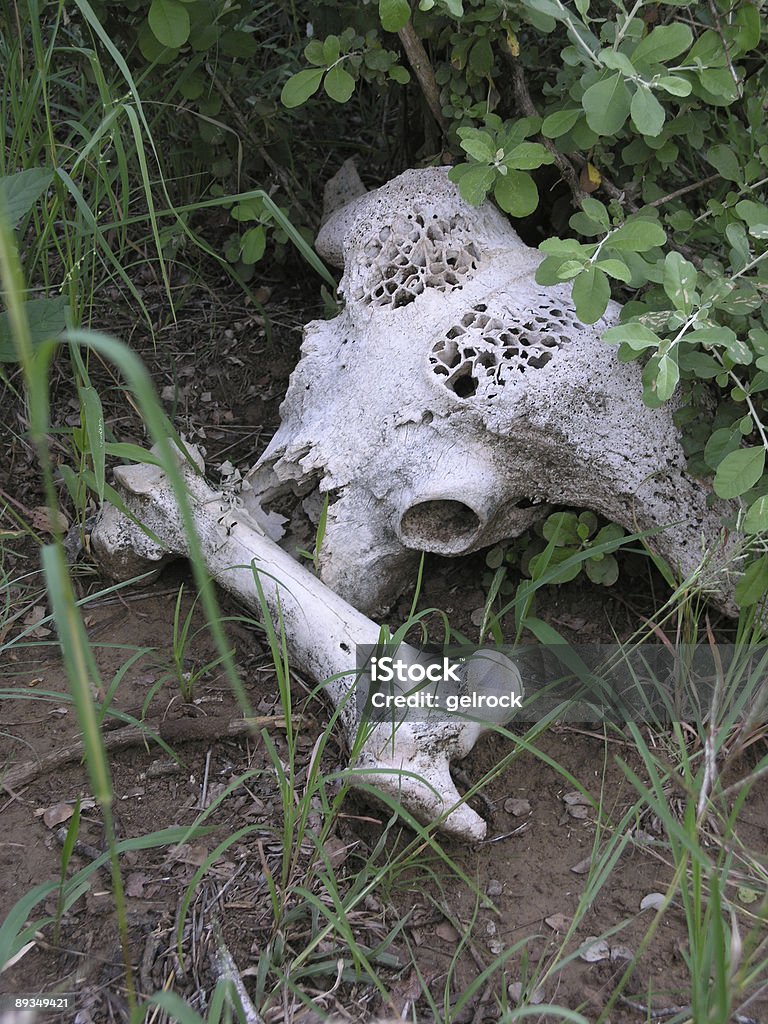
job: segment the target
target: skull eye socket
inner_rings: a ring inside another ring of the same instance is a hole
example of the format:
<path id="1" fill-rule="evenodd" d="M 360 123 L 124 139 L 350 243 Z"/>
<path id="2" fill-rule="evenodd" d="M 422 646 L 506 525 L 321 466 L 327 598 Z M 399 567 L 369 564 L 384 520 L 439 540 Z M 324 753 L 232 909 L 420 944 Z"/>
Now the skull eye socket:
<path id="1" fill-rule="evenodd" d="M 478 535 L 481 525 L 479 516 L 470 506 L 460 501 L 451 499 L 438 499 L 418 502 L 410 506 L 402 515 L 399 526 L 400 536 L 406 546 L 420 550 L 448 554 L 457 554 L 467 550 Z"/>

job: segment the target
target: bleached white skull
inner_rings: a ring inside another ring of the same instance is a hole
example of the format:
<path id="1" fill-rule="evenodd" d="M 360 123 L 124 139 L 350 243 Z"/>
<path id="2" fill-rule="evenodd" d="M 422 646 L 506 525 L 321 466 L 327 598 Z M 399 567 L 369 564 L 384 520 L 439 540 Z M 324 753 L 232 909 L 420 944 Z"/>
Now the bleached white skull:
<path id="1" fill-rule="evenodd" d="M 620 306 L 611 302 L 603 319 L 589 327 L 578 322 L 567 286 L 542 287 L 533 278 L 542 256 L 523 243 L 507 221 L 489 202 L 476 209 L 465 202 L 442 168 L 407 171 L 383 187 L 364 195 L 352 184 L 353 199 L 327 219 L 316 243 L 321 254 L 344 269 L 340 290 L 347 304 L 339 317 L 307 324 L 302 354 L 281 410 L 282 424 L 248 481 L 244 499 L 267 507 L 286 487 L 303 496 L 328 491 L 330 502 L 320 560 L 322 580 L 360 610 L 377 615 L 412 578 L 421 550 L 457 556 L 520 534 L 555 504 L 590 509 L 633 531 L 665 529 L 650 541 L 676 570 L 687 576 L 720 544 L 721 518 L 707 503 L 708 489 L 686 473 L 684 455 L 669 406 L 651 410 L 643 404 L 640 366 L 621 363 L 600 335 L 619 318 Z M 731 612 L 731 601 L 723 589 L 714 599 Z"/>

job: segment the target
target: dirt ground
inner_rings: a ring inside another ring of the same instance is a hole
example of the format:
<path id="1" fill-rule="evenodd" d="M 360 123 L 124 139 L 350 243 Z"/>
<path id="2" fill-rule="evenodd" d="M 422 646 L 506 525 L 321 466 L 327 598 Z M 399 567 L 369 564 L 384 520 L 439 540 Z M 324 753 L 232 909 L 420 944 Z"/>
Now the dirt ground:
<path id="1" fill-rule="evenodd" d="M 135 654 L 112 695 L 105 725 L 115 792 L 114 814 L 120 840 L 162 828 L 190 826 L 208 807 L 210 832 L 161 848 L 128 850 L 121 858 L 136 986 L 144 994 L 170 987 L 203 1010 L 200 993 L 210 989 L 214 917 L 258 1006 L 265 962 L 288 964 L 320 930 L 317 906 L 295 902 L 277 931 L 267 881 L 284 871 L 280 796 L 264 733 L 237 735 L 227 731 L 241 713 L 219 668 L 204 669 L 216 656 L 204 629 L 183 650 L 182 671 L 197 677 L 189 700 L 183 699 L 173 658 L 173 620 L 179 588 L 184 583 L 183 610 L 191 609 L 192 584 L 185 566 L 176 564 L 146 589 L 131 588 L 88 602 L 84 618 L 105 688 Z M 314 1020 L 312 1006 L 356 1020 L 380 1013 L 481 1024 L 496 1019 L 503 989 L 542 975 L 559 950 L 584 890 L 597 830 L 610 829 L 636 798 L 619 761 L 641 770 L 634 748 L 620 737 L 563 725 L 538 738 L 539 758 L 516 746 L 514 738 L 488 735 L 462 764 L 457 780 L 462 791 L 505 758 L 514 757 L 473 804 L 489 821 L 488 839 L 474 847 L 445 841 L 444 850 L 466 877 L 462 880 L 427 846 L 359 902 L 349 918 L 392 996 L 388 1006 L 372 984 L 355 980 L 341 944 L 323 937 L 292 981 L 304 992 L 306 1006 L 286 991 L 268 1005 L 266 1021 Z M 115 295 L 108 327 L 142 353 L 179 430 L 207 448 L 211 474 L 227 459 L 242 470 L 252 463 L 277 425 L 279 403 L 298 354 L 301 323 L 322 313 L 298 287 L 270 295 L 268 281 L 259 293 L 270 322 L 239 293 L 202 294 L 179 282 L 179 323 L 163 323 L 160 286 L 147 279 L 143 297 L 158 310 L 156 343 Z M 96 1024 L 126 1018 L 124 977 L 109 870 L 99 869 L 82 897 L 63 915 L 58 944 L 49 925 L 26 954 L 0 978 L 0 992 L 73 992 L 76 1010 L 44 1019 Z M 568 949 L 612 930 L 608 945 L 593 963 L 576 956 L 546 978 L 540 997 L 597 1019 L 648 929 L 653 911 L 639 909 L 645 895 L 664 891 L 671 875 L 658 831 L 645 819 L 631 823 L 632 836 L 604 887 L 595 895 Z M 60 876 L 61 840 L 57 836 L 79 796 L 83 815 L 70 873 L 87 865 L 103 847 L 104 831 L 84 767 L 75 755 L 0 795 L 0 919 L 34 885 Z M 72 749 L 80 732 L 53 634 L 41 634 L 4 653 L 0 667 L 0 771 Z M 570 639 L 600 641 L 629 635 L 651 611 L 659 580 L 645 576 L 608 590 L 580 580 L 549 593 L 536 612 Z M 383 850 L 376 851 L 389 815 L 361 793 L 348 798 L 324 847 L 343 889 L 354 886 L 364 865 L 396 858 L 414 837 L 405 829 L 390 827 Z M 681 906 L 670 906 L 623 992 L 636 1001 L 663 1008 L 686 1003 L 686 933 Z M 288 756 L 272 665 L 257 625 L 224 598 L 227 628 L 251 705 L 282 761 Z M 445 609 L 456 628 L 472 630 L 472 614 L 482 603 L 483 556 L 429 560 L 422 603 Z M 40 505 L 33 457 L 22 435 L 21 410 L 13 408 L 4 484 L 21 514 Z M 294 783 L 301 785 L 328 712 L 297 676 L 293 682 L 296 713 L 302 715 Z M 764 785 L 755 788 L 741 817 L 740 842 L 753 851 L 768 846 L 768 804 Z M 119 440 L 145 443 L 137 418 L 118 394 L 109 425 Z M 174 752 L 135 736 L 123 745 L 117 740 L 127 716 L 148 724 Z M 600 824 L 592 807 L 572 800 L 573 786 L 546 759 L 556 762 L 611 812 Z M 62 368 L 54 408 L 58 426 L 72 425 L 74 413 Z M 75 581 L 82 597 L 106 586 L 84 555 Z M 35 569 L 35 550 L 25 542 L 5 567 L 11 578 Z M 305 876 L 316 848 L 307 840 L 287 869 L 290 883 Z M 322 769 L 328 776 L 345 765 L 341 739 L 323 751 Z M 224 839 L 229 840 L 185 905 L 184 896 L 200 867 Z M 618 1001 L 609 1014 L 612 1022 L 643 1021 L 644 1012 Z M 465 998 L 485 969 L 517 944 L 501 971 Z M 56 459 L 68 456 L 62 433 L 51 444 Z M 315 887 L 316 900 L 329 905 L 331 896 Z M 768 1004 L 750 1011 L 768 1021 Z M 42 907 L 55 916 L 55 893 Z"/>

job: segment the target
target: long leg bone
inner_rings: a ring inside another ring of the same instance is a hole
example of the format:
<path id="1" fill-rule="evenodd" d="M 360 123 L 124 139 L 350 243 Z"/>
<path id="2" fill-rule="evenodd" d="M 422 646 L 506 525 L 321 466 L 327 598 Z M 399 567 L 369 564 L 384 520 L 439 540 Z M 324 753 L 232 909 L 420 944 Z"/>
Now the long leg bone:
<path id="1" fill-rule="evenodd" d="M 266 536 L 253 515 L 215 490 L 176 452 L 184 479 L 208 573 L 219 584 L 253 610 L 261 613 L 260 595 L 254 578 L 257 573 L 263 597 L 274 622 L 282 621 L 292 662 L 317 682 L 329 680 L 326 690 L 339 713 L 351 749 L 359 731 L 354 694 L 356 645 L 376 645 L 380 640 L 380 627 L 343 600 Z M 478 722 L 443 719 L 401 723 L 394 734 L 390 725 L 375 725 L 364 740 L 349 780 L 354 784 L 366 784 L 394 797 L 418 820 L 427 823 L 443 818 L 439 826 L 448 833 L 473 841 L 484 837 L 487 823 L 461 800 L 449 772 L 450 762 L 465 757 L 485 728 Z M 115 578 L 129 578 L 172 556 L 188 556 L 189 547 L 171 482 L 163 470 L 151 464 L 117 467 L 114 479 L 128 512 L 155 534 L 158 544 L 127 515 L 106 504 L 92 533 L 92 544 L 106 571 Z M 420 652 L 402 645 L 397 656 L 417 660 Z M 519 687 L 519 676 L 508 661 L 504 666 Z"/>

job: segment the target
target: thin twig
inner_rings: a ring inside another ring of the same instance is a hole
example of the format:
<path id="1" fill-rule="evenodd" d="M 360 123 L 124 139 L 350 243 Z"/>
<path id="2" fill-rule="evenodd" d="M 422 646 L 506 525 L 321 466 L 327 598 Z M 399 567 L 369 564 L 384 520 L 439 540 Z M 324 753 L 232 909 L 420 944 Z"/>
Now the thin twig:
<path id="1" fill-rule="evenodd" d="M 658 207 L 681 196 L 691 192 L 719 179 L 721 177 L 719 173 L 715 173 L 698 181 L 678 189 L 647 204 L 652 207 Z"/>
<path id="2" fill-rule="evenodd" d="M 108 751 L 123 749 L 152 741 L 163 742 L 168 745 L 177 742 L 199 739 L 210 739 L 212 735 L 233 737 L 250 734 L 255 730 L 266 727 L 286 728 L 286 719 L 281 716 L 266 715 L 249 718 L 237 718 L 222 722 L 220 718 L 180 719 L 157 721 L 147 721 L 143 726 L 125 726 L 103 736 L 104 748 Z M 14 789 L 27 785 L 41 776 L 72 762 L 81 760 L 86 754 L 85 742 L 81 740 L 47 755 L 38 760 L 24 763 L 7 772 L 0 782 L 0 786 L 12 795 Z"/>
<path id="3" fill-rule="evenodd" d="M 409 62 L 413 70 L 433 117 L 444 135 L 447 133 L 447 125 L 442 112 L 439 95 L 439 89 L 431 63 L 422 43 L 409 20 L 397 33 Z"/>
<path id="4" fill-rule="evenodd" d="M 518 110 L 525 117 L 538 117 L 537 111 L 529 93 L 522 65 L 520 59 L 513 54 L 506 41 L 502 41 L 502 52 L 510 66 L 513 92 Z M 580 206 L 587 193 L 582 189 L 578 175 L 571 161 L 564 154 L 559 151 L 553 141 L 539 134 L 539 140 L 553 157 L 554 161 L 571 192 L 576 205 Z"/>

